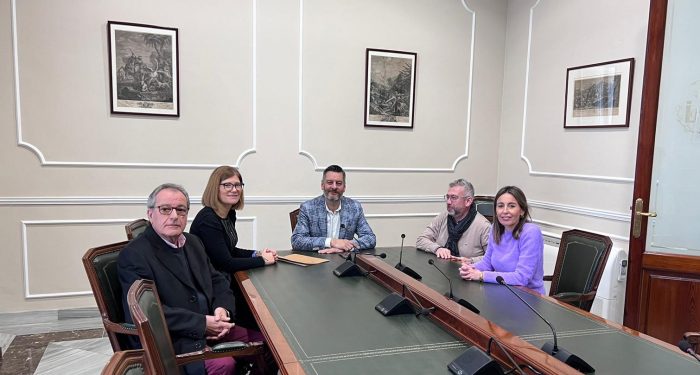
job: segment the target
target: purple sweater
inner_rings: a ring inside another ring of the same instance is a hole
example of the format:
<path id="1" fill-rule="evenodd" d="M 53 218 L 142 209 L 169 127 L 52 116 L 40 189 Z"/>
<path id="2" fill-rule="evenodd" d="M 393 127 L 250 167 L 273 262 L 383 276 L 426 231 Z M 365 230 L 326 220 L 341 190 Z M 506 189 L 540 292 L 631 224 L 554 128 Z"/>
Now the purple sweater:
<path id="1" fill-rule="evenodd" d="M 537 225 L 528 222 L 524 224 L 519 239 L 514 239 L 510 230 L 502 233 L 500 244 L 496 244 L 491 233 L 489 237 L 488 246 L 484 258 L 473 266 L 483 272 L 484 282 L 495 283 L 497 276 L 502 276 L 507 284 L 512 285 L 524 286 L 541 294 L 545 293 L 543 282 L 543 254 L 544 246 L 542 233 Z"/>

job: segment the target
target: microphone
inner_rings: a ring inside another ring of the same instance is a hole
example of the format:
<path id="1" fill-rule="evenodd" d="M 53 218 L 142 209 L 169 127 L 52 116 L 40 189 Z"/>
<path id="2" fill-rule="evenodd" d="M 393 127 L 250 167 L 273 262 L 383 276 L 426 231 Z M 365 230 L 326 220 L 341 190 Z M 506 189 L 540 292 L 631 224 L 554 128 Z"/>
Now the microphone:
<path id="1" fill-rule="evenodd" d="M 589 364 L 579 357 L 558 346 L 556 331 L 550 322 L 546 319 L 517 293 L 506 283 L 502 276 L 497 276 L 496 280 L 499 284 L 503 285 L 549 326 L 553 335 L 553 342 L 547 342 L 542 346 L 542 350 L 548 354 L 572 367 L 573 368 L 585 374 L 596 372 Z"/>
<path id="2" fill-rule="evenodd" d="M 460 298 L 456 300 L 453 294 L 453 290 L 451 280 L 435 263 L 433 259 L 429 259 L 427 263 L 433 266 L 448 280 L 449 286 L 449 292 L 444 295 L 449 299 L 455 301 L 460 305 L 468 309 L 477 314 L 480 314 L 480 310 L 467 301 Z"/>
<path id="3" fill-rule="evenodd" d="M 334 275 L 338 277 L 363 276 L 367 276 L 369 273 L 358 266 L 356 262 L 357 250 L 352 250 L 345 259 L 347 260 L 333 270 Z M 355 256 L 351 256 L 354 252 Z"/>
<path id="4" fill-rule="evenodd" d="M 405 234 L 401 234 L 401 241 L 400 258 L 398 263 L 396 264 L 395 268 L 400 271 L 404 273 L 417 280 L 421 280 L 422 276 L 415 271 L 413 270 L 409 267 L 402 264 L 402 259 L 403 247 L 405 236 Z"/>
<path id="5" fill-rule="evenodd" d="M 686 353 L 690 354 L 692 356 L 697 360 L 700 361 L 700 356 L 693 350 L 692 346 L 689 342 L 688 340 L 684 339 L 680 341 L 679 341 L 678 345 L 679 349 Z"/>

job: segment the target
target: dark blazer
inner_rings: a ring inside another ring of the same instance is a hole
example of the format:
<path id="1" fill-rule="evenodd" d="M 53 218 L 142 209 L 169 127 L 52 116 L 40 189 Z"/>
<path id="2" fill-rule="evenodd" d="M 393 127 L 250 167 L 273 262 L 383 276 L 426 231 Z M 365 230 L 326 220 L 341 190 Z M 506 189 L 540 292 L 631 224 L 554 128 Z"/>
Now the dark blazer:
<path id="1" fill-rule="evenodd" d="M 219 217 L 213 209 L 209 207 L 205 207 L 198 212 L 190 228 L 190 233 L 199 237 L 204 244 L 206 252 L 215 268 L 221 272 L 228 274 L 232 274 L 238 271 L 256 267 L 260 267 L 265 265 L 263 257 L 252 257 L 254 251 L 231 246 L 231 241 Z M 235 227 L 236 217 L 236 210 L 231 210 L 228 215 Z"/>
<path id="2" fill-rule="evenodd" d="M 292 249 L 297 250 L 316 251 L 324 248 L 327 235 L 327 228 L 326 219 L 327 215 L 325 199 L 323 195 L 305 202 L 301 206 L 297 224 L 291 237 Z M 376 244 L 376 237 L 366 220 L 361 206 L 359 202 L 343 196 L 341 200 L 340 220 L 341 226 L 339 233 L 339 238 L 353 240 L 360 250 L 374 248 Z M 357 233 L 357 238 L 353 237 Z"/>
<path id="3" fill-rule="evenodd" d="M 185 232 L 186 242 L 183 249 L 192 271 L 192 279 L 196 285 L 191 284 L 177 270 L 181 269 L 178 259 L 171 254 L 172 250 L 150 225 L 142 235 L 131 241 L 120 253 L 118 260 L 118 273 L 123 292 L 123 304 L 127 321 L 132 322 L 125 296 L 133 282 L 139 279 L 154 280 L 162 304 L 165 318 L 169 329 L 175 352 L 179 354 L 203 349 L 206 344 L 206 317 L 199 312 L 196 294 L 198 289 L 206 298 L 210 316 L 218 306 L 227 309 L 233 318 L 235 310 L 235 302 L 227 279 L 212 266 L 198 237 Z M 203 361 L 186 367 L 189 374 L 204 374 Z"/>

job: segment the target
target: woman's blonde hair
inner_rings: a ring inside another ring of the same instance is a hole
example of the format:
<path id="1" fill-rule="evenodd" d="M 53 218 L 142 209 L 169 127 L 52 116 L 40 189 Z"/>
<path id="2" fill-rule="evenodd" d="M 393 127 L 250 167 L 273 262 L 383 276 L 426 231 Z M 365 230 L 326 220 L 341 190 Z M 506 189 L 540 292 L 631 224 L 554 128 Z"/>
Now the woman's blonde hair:
<path id="1" fill-rule="evenodd" d="M 236 168 L 229 166 L 220 166 L 215 169 L 210 176 L 202 197 L 202 204 L 206 207 L 211 207 L 216 212 L 221 215 L 222 214 L 228 215 L 228 212 L 224 212 L 225 208 L 219 197 L 220 184 L 225 180 L 234 176 L 238 177 L 242 185 L 243 183 L 243 179 L 240 171 Z M 241 190 L 239 201 L 230 209 L 235 210 L 241 210 L 244 206 L 244 190 Z"/>

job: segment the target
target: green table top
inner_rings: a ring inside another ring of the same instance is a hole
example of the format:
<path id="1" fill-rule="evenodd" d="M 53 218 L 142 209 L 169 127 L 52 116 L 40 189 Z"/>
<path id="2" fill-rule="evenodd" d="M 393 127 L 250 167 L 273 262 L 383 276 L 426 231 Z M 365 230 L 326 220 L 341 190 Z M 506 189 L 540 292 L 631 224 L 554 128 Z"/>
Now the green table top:
<path id="1" fill-rule="evenodd" d="M 596 374 L 700 374 L 700 364 L 694 359 L 680 352 L 657 344 L 645 338 L 624 332 L 616 327 L 597 320 L 588 314 L 582 314 L 539 296 L 514 288 L 516 292 L 532 306 L 553 325 L 557 332 L 559 346 L 582 358 L 596 369 Z M 464 298 L 480 310 L 480 315 L 537 347 L 541 347 L 546 341 L 552 341 L 552 333 L 548 326 L 526 306 L 502 285 L 475 282 L 462 280 L 459 276 L 459 263 L 438 259 L 434 255 L 419 251 L 412 247 L 404 247 L 402 263 L 422 275 L 422 283 L 434 290 L 444 292 L 449 290 L 448 282 L 433 266 L 428 264 L 428 259 L 434 259 L 436 265 L 452 280 L 454 297 Z M 387 254 L 386 262 L 394 266 L 399 261 L 399 247 L 377 249 L 376 253 L 383 252 Z"/>
<path id="2" fill-rule="evenodd" d="M 303 368 L 308 374 L 360 374 L 383 373 L 422 374 L 449 373 L 446 365 L 467 349 L 470 345 L 457 339 L 425 317 L 418 318 L 414 315 L 382 316 L 373 307 L 389 294 L 387 290 L 365 277 L 338 278 L 331 273 L 343 260 L 337 255 L 316 255 L 331 260 L 326 263 L 305 267 L 283 263 L 247 271 L 249 277 Z"/>

